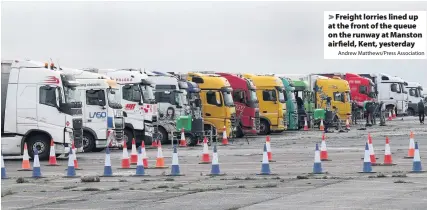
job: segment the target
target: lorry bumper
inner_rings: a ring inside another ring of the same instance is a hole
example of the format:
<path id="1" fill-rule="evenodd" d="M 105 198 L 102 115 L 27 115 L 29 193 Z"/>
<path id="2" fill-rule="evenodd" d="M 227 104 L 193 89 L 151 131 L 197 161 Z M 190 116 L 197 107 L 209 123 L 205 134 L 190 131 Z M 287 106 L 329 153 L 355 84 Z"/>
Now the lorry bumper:
<path id="1" fill-rule="evenodd" d="M 107 140 L 105 139 L 99 139 L 95 141 L 95 147 L 98 148 L 106 148 L 107 144 Z"/>

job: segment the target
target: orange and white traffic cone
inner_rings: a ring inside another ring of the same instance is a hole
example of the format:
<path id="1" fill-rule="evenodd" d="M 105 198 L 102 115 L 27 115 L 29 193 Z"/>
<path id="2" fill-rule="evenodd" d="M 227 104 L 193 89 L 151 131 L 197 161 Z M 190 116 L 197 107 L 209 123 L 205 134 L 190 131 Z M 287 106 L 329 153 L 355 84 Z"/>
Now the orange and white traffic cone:
<path id="1" fill-rule="evenodd" d="M 136 148 L 136 143 L 134 138 L 133 137 L 132 142 L 131 154 L 130 159 L 130 164 L 137 164 L 138 160 L 138 156 Z"/>
<path id="2" fill-rule="evenodd" d="M 206 136 L 203 141 L 203 150 L 201 162 L 198 164 L 209 164 L 211 163 L 208 147 L 207 140 Z"/>
<path id="3" fill-rule="evenodd" d="M 347 116 L 346 123 L 346 129 L 349 130 L 350 130 L 349 116 L 348 118 Z"/>
<path id="4" fill-rule="evenodd" d="M 277 162 L 272 159 L 271 141 L 270 136 L 267 136 L 266 139 L 266 145 L 267 153 L 268 161 L 271 162 Z"/>
<path id="5" fill-rule="evenodd" d="M 397 164 L 393 164 L 392 159 L 391 151 L 389 143 L 389 138 L 387 137 L 386 136 L 385 152 L 384 157 L 384 161 L 383 166 L 392 166 Z"/>
<path id="6" fill-rule="evenodd" d="M 162 149 L 161 142 L 159 142 L 158 145 L 158 149 L 156 163 L 155 168 L 158 169 L 167 168 L 169 167 L 165 165 Z"/>
<path id="7" fill-rule="evenodd" d="M 118 169 L 130 169 L 130 161 L 127 148 L 126 142 L 124 139 L 123 144 L 123 152 L 121 164 L 121 168 Z"/>
<path id="8" fill-rule="evenodd" d="M 181 132 L 181 138 L 179 143 L 179 147 L 187 147 L 187 145 L 185 135 L 184 129 L 182 127 Z"/>
<path id="9" fill-rule="evenodd" d="M 409 145 L 408 154 L 406 157 L 403 158 L 408 159 L 413 159 L 414 157 L 415 150 L 414 146 L 415 148 L 414 135 L 412 131 L 410 133 Z"/>
<path id="10" fill-rule="evenodd" d="M 142 141 L 141 146 L 141 151 L 142 161 L 144 168 L 148 168 L 148 159 L 145 148 L 145 144 L 144 141 Z"/>
<path id="11" fill-rule="evenodd" d="M 32 171 L 30 164 L 28 151 L 27 147 L 27 143 L 24 143 L 24 151 L 22 165 L 21 169 L 17 170 L 20 171 Z"/>
<path id="12" fill-rule="evenodd" d="M 59 166 L 61 165 L 57 164 L 56 154 L 55 151 L 55 147 L 53 139 L 51 140 L 50 151 L 49 160 L 48 165 L 45 166 Z"/>
<path id="13" fill-rule="evenodd" d="M 377 165 L 376 160 L 377 159 L 375 155 L 373 144 L 372 138 L 370 134 L 368 134 L 368 144 L 370 155 L 370 159 L 372 167 L 373 166 Z"/>
<path id="14" fill-rule="evenodd" d="M 392 121 L 392 115 L 391 110 L 389 110 L 388 119 L 388 121 Z"/>
<path id="15" fill-rule="evenodd" d="M 72 144 L 72 151 L 74 160 L 74 164 L 75 170 L 80 170 L 82 169 L 78 167 L 77 154 L 76 156 L 77 150 L 75 146 L 74 141 L 73 139 Z"/>
<path id="16" fill-rule="evenodd" d="M 323 133 L 322 138 L 320 153 L 320 157 L 321 161 L 332 161 L 328 159 L 328 155 L 326 143 L 326 138 L 325 133 Z"/>
<path id="17" fill-rule="evenodd" d="M 157 148 L 158 146 L 158 140 L 156 139 L 157 140 L 152 140 L 151 148 Z"/>
<path id="18" fill-rule="evenodd" d="M 224 125 L 223 132 L 222 145 L 224 146 L 229 144 L 226 131 L 226 127 Z"/>
<path id="19" fill-rule="evenodd" d="M 397 117 L 395 111 L 395 109 L 392 109 L 392 118 L 395 119 Z"/>
<path id="20" fill-rule="evenodd" d="M 320 131 L 324 131 L 324 127 L 323 120 L 322 118 L 320 124 L 319 129 Z"/>
<path id="21" fill-rule="evenodd" d="M 309 130 L 306 116 L 304 119 L 304 131 L 308 131 Z"/>

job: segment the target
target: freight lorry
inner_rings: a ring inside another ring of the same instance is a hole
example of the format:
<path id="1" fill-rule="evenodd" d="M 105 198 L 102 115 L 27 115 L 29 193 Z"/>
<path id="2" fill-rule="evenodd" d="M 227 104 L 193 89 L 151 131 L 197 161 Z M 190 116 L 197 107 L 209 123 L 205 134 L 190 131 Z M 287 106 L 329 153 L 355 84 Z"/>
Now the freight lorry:
<path id="1" fill-rule="evenodd" d="M 256 87 L 250 79 L 240 76 L 228 73 L 216 73 L 219 75 L 227 79 L 230 83 L 233 90 L 232 94 L 234 103 L 236 108 L 237 122 L 237 126 L 236 137 L 240 138 L 246 135 L 257 135 L 260 129 L 260 119 L 258 99 L 256 93 Z"/>
<path id="2" fill-rule="evenodd" d="M 277 77 L 270 75 L 243 74 L 242 77 L 249 79 L 253 82 L 256 87 L 256 91 L 257 97 L 259 101 L 260 121 L 260 125 L 259 134 L 264 135 L 269 134 L 273 132 L 282 132 L 287 129 L 286 112 L 286 104 L 285 91 L 282 80 Z"/>
<path id="3" fill-rule="evenodd" d="M 236 112 L 232 94 L 233 90 L 228 80 L 221 76 L 212 72 L 203 71 L 201 72 L 190 72 L 182 76 L 188 80 L 197 84 L 201 90 L 200 95 L 201 100 L 205 135 L 212 141 L 223 138 L 224 126 L 228 138 L 233 138 L 237 129 Z M 212 134 L 212 140 L 210 137 Z"/>
<path id="4" fill-rule="evenodd" d="M 418 114 L 418 103 L 425 98 L 422 96 L 423 89 L 420 83 L 414 82 L 408 82 L 406 87 L 405 87 L 408 93 L 408 110 L 407 112 L 409 116 L 414 116 Z"/>
<path id="5" fill-rule="evenodd" d="M 109 77 L 117 82 L 119 86 L 118 96 L 121 100 L 121 104 L 123 107 L 123 115 L 125 119 L 125 124 L 123 140 L 127 142 L 127 147 L 130 148 L 132 139 L 135 138 L 136 142 L 136 147 L 140 145 L 143 140 L 147 144 L 151 144 L 153 139 L 153 134 L 156 132 L 153 123 L 157 122 L 157 106 L 155 100 L 153 84 L 148 80 L 148 76 L 141 69 L 91 69 L 90 71 L 108 76 Z"/>
<path id="6" fill-rule="evenodd" d="M 63 154 L 67 156 L 73 140 L 78 153 L 82 151 L 82 104 L 79 100 L 77 88 L 79 84 L 74 77 L 61 71 L 52 63 L 45 63 L 29 60 L 2 60 L 1 97 L 2 116 L 1 133 L 2 155 L 6 156 L 23 155 L 24 142 L 28 144 L 28 155 L 33 158 L 35 149 L 37 149 L 40 160 L 48 160 L 50 153 L 50 145 L 52 139 L 54 143 L 56 156 Z"/>
<path id="7" fill-rule="evenodd" d="M 115 146 L 122 144 L 124 128 L 124 121 L 120 95 L 119 94 L 119 87 L 116 81 L 111 79 L 104 75 L 82 70 L 63 68 L 60 69 L 67 74 L 73 75 L 79 83 L 77 90 L 80 91 L 80 101 L 82 102 L 83 118 L 83 148 L 85 152 L 95 152 L 102 151 L 110 142 Z"/>
<path id="8" fill-rule="evenodd" d="M 288 124 L 287 125 L 287 129 L 290 130 L 298 130 L 301 128 L 299 124 L 298 109 L 297 103 L 295 95 L 295 91 L 294 82 L 283 74 L 274 74 L 274 76 L 279 77 L 282 81 L 284 85 L 286 97 L 287 118 L 286 120 Z M 304 119 L 303 117 L 302 121 L 304 124 Z"/>
<path id="9" fill-rule="evenodd" d="M 184 129 L 187 144 L 192 145 L 197 145 L 197 138 L 192 138 L 191 132 L 192 128 L 191 117 L 191 107 L 187 105 L 186 90 L 181 90 L 177 78 L 172 74 L 154 71 L 146 71 L 150 81 L 155 85 L 155 96 L 159 112 L 159 119 L 155 125 L 158 129 L 157 137 L 163 144 L 168 143 L 174 139 L 174 137 L 179 138 L 181 133 L 181 129 Z"/>
<path id="10" fill-rule="evenodd" d="M 185 121 L 178 121 L 176 126 L 178 130 L 185 129 L 186 133 L 185 134 L 187 145 L 193 146 L 199 142 L 203 141 L 204 133 L 204 121 L 202 115 L 202 104 L 200 96 L 201 91 L 199 87 L 195 82 L 187 81 L 186 74 L 171 72 L 167 72 L 174 76 L 178 79 L 179 89 L 184 93 L 186 100 L 183 100 L 185 108 L 190 111 L 190 118 L 191 122 Z"/>
<path id="11" fill-rule="evenodd" d="M 408 107 L 407 95 L 407 91 L 405 90 L 406 82 L 400 78 L 392 76 L 382 73 L 374 73 L 372 74 L 359 74 L 360 76 L 368 78 L 372 80 L 374 84 L 375 93 L 377 97 L 378 101 L 383 103 L 383 107 L 380 109 L 388 111 L 387 113 L 394 109 L 397 114 L 406 114 Z"/>

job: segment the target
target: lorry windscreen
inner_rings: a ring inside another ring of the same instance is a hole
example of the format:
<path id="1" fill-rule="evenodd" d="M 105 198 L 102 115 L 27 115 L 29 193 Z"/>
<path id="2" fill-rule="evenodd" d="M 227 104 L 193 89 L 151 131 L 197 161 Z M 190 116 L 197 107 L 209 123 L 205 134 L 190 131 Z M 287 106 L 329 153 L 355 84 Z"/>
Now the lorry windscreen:
<path id="1" fill-rule="evenodd" d="M 121 98 L 119 94 L 117 94 L 119 90 L 117 89 L 108 88 L 107 91 L 107 97 L 109 105 L 110 106 L 117 104 L 120 104 L 121 102 Z"/>
<path id="2" fill-rule="evenodd" d="M 80 90 L 77 90 L 77 88 L 73 87 L 64 86 L 64 89 L 65 103 L 78 102 L 80 102 L 80 98 L 81 94 Z"/>
<path id="3" fill-rule="evenodd" d="M 140 84 L 140 87 L 142 91 L 143 95 L 143 102 L 145 103 L 152 104 L 156 104 L 155 99 L 153 87 L 149 86 L 151 85 L 146 85 Z"/>
<path id="4" fill-rule="evenodd" d="M 282 90 L 278 90 L 279 102 L 284 103 L 286 102 L 285 94 L 287 94 Z"/>
<path id="5" fill-rule="evenodd" d="M 234 102 L 232 97 L 231 92 L 225 91 L 221 91 L 224 99 L 224 105 L 229 107 L 233 107 L 234 106 Z"/>

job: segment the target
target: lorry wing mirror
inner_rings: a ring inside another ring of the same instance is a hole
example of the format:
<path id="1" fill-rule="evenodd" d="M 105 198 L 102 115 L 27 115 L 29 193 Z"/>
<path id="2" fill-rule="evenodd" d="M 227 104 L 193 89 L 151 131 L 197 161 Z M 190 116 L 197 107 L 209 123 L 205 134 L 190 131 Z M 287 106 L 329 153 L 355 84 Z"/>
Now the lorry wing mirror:
<path id="1" fill-rule="evenodd" d="M 222 104 L 221 103 L 221 99 L 220 101 L 221 97 L 220 92 L 215 92 L 215 97 L 217 105 L 217 106 L 221 106 Z"/>
<path id="2" fill-rule="evenodd" d="M 198 99 L 198 98 L 194 100 L 195 106 L 197 107 L 201 107 L 201 99 Z"/>

